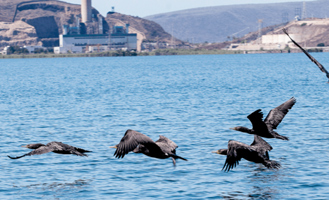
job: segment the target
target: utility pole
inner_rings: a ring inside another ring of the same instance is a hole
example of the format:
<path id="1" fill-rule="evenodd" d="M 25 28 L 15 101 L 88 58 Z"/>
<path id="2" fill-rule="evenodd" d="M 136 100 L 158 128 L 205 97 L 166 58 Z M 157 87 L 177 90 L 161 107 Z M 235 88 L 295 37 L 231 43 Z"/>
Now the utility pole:
<path id="1" fill-rule="evenodd" d="M 306 3 L 304 0 L 303 4 L 302 15 L 301 19 L 303 19 L 307 18 L 306 13 Z"/>
<path id="2" fill-rule="evenodd" d="M 262 36 L 261 30 L 262 28 L 263 19 L 259 19 L 258 22 L 259 26 L 259 30 L 258 34 L 259 44 L 263 43 L 262 42 L 261 36 Z"/>

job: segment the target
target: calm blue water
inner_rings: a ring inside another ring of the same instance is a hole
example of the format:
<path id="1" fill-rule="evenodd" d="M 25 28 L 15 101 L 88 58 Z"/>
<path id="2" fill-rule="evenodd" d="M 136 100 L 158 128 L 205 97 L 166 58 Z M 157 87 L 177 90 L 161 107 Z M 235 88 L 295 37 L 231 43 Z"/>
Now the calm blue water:
<path id="1" fill-rule="evenodd" d="M 329 85 L 324 75 L 304 54 L 292 54 L 216 55 L 100 58 L 10 59 L 0 61 L 0 160 L 1 164 L 0 181 L 0 199 L 7 199 L 329 199 L 329 193 L 329 106 Z M 228 129 L 238 125 L 252 127 L 246 116 L 260 107 L 266 115 L 271 110 L 293 96 L 297 99 L 297 103 L 286 116 L 278 128 L 278 133 L 290 137 L 289 141 L 266 139 L 274 148 L 270 153 L 271 159 L 281 162 L 282 168 L 276 171 L 268 170 L 261 165 L 242 160 L 236 168 L 228 173 L 221 171 L 226 158 L 210 152 L 227 146 L 228 140 L 232 139 L 251 144 L 253 136 Z M 188 163 L 179 159 L 175 169 L 170 159 L 162 160 L 131 153 L 123 159 L 117 159 L 113 157 L 114 150 L 107 147 L 117 144 L 128 128 L 142 132 L 156 141 L 160 135 L 166 136 L 178 144 L 177 154 L 188 159 Z M 80 157 L 72 155 L 60 155 L 52 153 L 12 160 L 6 155 L 18 156 L 31 151 L 19 146 L 31 143 L 46 142 L 59 141 L 93 151 L 88 157 Z M 312 54 L 329 70 L 329 53 Z"/>

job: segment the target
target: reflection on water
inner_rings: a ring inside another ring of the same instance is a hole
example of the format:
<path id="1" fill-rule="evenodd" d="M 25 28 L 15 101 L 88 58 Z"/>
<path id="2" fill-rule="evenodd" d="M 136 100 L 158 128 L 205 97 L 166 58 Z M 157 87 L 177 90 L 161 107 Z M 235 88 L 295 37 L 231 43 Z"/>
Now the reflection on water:
<path id="1" fill-rule="evenodd" d="M 277 184 L 280 180 L 281 175 L 279 170 L 269 170 L 258 164 L 247 164 L 247 167 L 250 168 L 257 167 L 254 171 L 250 170 L 241 172 L 241 176 L 240 183 L 241 190 L 234 191 L 224 192 L 219 196 L 225 199 L 277 199 L 280 192 L 280 185 Z M 228 172 L 231 173 L 233 172 Z"/>
<path id="2" fill-rule="evenodd" d="M 27 188 L 31 193 L 38 194 L 42 197 L 47 196 L 47 197 L 51 196 L 55 198 L 67 193 L 76 193 L 85 190 L 85 188 L 91 184 L 92 180 L 89 180 L 79 179 L 72 182 L 66 182 L 62 183 L 58 182 L 46 183 L 33 184 L 22 186 L 18 186 L 14 185 L 13 187 L 17 190 L 20 191 L 24 191 L 24 188 Z"/>
<path id="3" fill-rule="evenodd" d="M 218 195 L 221 197 L 225 199 L 231 200 L 236 199 L 246 199 L 247 195 L 246 196 L 243 192 L 239 191 L 231 191 L 233 192 L 229 192 L 226 194 Z"/>
<path id="4" fill-rule="evenodd" d="M 254 174 L 247 177 L 247 183 L 249 183 L 252 187 L 252 192 L 248 194 L 248 198 L 249 197 L 253 199 L 270 199 L 275 198 L 278 193 L 279 193 L 279 188 L 278 190 L 279 185 L 275 183 L 280 182 L 280 174 L 278 170 L 269 171 L 268 169 L 263 168 L 259 168 L 254 171 Z"/>
<path id="5" fill-rule="evenodd" d="M 46 190 L 51 189 L 51 190 L 55 189 L 59 190 L 64 189 L 70 189 L 74 188 L 79 189 L 85 186 L 90 184 L 91 180 L 87 180 L 79 179 L 73 182 L 69 183 L 61 183 L 55 182 L 51 183 L 33 184 L 25 186 L 21 186 L 21 187 L 25 187 L 31 189 L 35 189 Z M 13 186 L 16 187 L 20 187 L 18 186 Z"/>

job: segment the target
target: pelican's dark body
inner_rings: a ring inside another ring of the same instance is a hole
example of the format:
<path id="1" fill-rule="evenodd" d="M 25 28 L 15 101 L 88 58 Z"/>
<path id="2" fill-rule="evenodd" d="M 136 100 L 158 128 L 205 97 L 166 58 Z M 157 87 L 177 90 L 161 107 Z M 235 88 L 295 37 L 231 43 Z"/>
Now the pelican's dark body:
<path id="1" fill-rule="evenodd" d="M 175 166 L 176 163 L 175 159 L 180 158 L 178 159 L 187 160 L 176 155 L 176 148 L 178 147 L 174 142 L 169 139 L 165 137 L 160 135 L 159 139 L 155 142 L 147 136 L 139 132 L 132 130 L 128 129 L 125 134 L 123 138 L 121 139 L 120 143 L 115 146 L 116 150 L 114 154 L 116 158 L 122 158 L 131 151 L 135 153 L 142 153 L 147 156 L 156 158 L 161 159 L 165 159 L 171 157 Z"/>
<path id="2" fill-rule="evenodd" d="M 223 170 L 228 172 L 236 166 L 242 158 L 251 162 L 264 164 L 263 165 L 266 167 L 270 169 L 276 169 L 280 167 L 280 164 L 277 162 L 269 159 L 268 151 L 272 150 L 272 148 L 266 141 L 259 137 L 260 136 L 255 135 L 253 143 L 250 145 L 245 144 L 237 141 L 230 140 L 228 143 L 228 149 L 221 149 L 215 152 L 215 153 L 228 156 L 227 157 L 225 163 L 223 167 Z"/>
<path id="3" fill-rule="evenodd" d="M 68 145 L 61 142 L 58 142 L 54 141 L 45 145 L 40 143 L 33 144 L 29 144 L 23 147 L 25 147 L 30 149 L 34 149 L 35 150 L 31 152 L 18 157 L 12 157 L 8 156 L 9 158 L 14 159 L 18 159 L 23 157 L 26 156 L 38 155 L 51 152 L 59 154 L 73 154 L 79 156 L 88 156 L 84 153 L 88 152 L 92 152 L 87 150 L 86 150 Z"/>
<path id="4" fill-rule="evenodd" d="M 246 128 L 247 127 L 238 126 L 231 129 L 247 133 L 256 135 L 267 138 L 275 138 L 284 140 L 288 140 L 288 137 L 283 136 L 274 131 L 281 122 L 282 121 L 284 117 L 293 106 L 296 102 L 296 100 L 293 96 L 292 98 L 285 102 L 279 106 L 271 110 L 263 122 L 263 114 L 260 109 L 257 110 L 252 113 L 247 117 L 250 121 L 252 124 L 252 129 Z"/>
<path id="5" fill-rule="evenodd" d="M 165 159 L 171 157 L 167 154 L 163 152 L 162 148 L 160 152 L 158 148 L 154 148 L 150 147 L 148 148 L 145 146 L 140 144 L 140 145 L 133 150 L 134 153 L 141 153 L 147 156 L 161 159 Z"/>

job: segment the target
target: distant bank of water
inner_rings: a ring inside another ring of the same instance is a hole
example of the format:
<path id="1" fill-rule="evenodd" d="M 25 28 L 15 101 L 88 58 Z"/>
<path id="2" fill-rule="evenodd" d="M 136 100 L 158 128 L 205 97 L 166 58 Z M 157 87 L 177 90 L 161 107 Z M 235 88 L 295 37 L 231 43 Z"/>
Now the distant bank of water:
<path id="1" fill-rule="evenodd" d="M 234 51 L 232 50 L 224 50 L 214 49 L 210 50 L 204 49 L 159 49 L 159 50 L 148 52 L 138 52 L 120 51 L 116 51 L 93 53 L 81 53 L 75 54 L 71 53 L 63 54 L 55 54 L 51 53 L 45 54 L 46 53 L 38 54 L 18 54 L 4 55 L 0 55 L 0 59 L 19 58 L 50 58 L 73 57 L 120 57 L 141 56 L 145 56 L 176 55 L 211 55 L 218 54 L 216 55 L 229 54 L 259 54 L 270 53 L 268 54 L 277 53 L 298 53 L 302 52 L 298 49 L 272 50 L 247 50 L 243 51 L 239 50 Z M 317 48 L 307 50 L 310 52 L 321 52 L 324 50 Z"/>
<path id="2" fill-rule="evenodd" d="M 241 51 L 216 50 L 210 50 L 192 49 L 188 50 L 184 49 L 162 49 L 164 50 L 160 50 L 149 52 L 140 52 L 118 51 L 105 52 L 95 53 L 83 53 L 75 54 L 71 53 L 63 54 L 55 54 L 51 53 L 47 54 L 18 54 L 4 55 L 0 55 L 0 59 L 17 58 L 51 58 L 72 57 L 117 57 L 138 56 L 144 56 L 165 55 L 190 55 L 223 54 L 236 54 L 245 53 Z"/>

